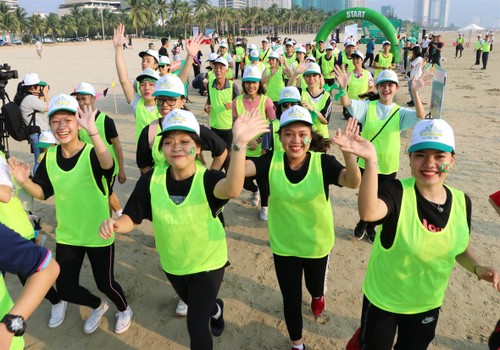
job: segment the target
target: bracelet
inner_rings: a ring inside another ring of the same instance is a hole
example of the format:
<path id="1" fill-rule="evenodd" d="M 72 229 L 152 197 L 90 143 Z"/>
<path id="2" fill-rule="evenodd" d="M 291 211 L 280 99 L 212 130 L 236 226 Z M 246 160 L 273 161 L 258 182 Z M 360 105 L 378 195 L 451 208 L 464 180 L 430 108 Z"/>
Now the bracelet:
<path id="1" fill-rule="evenodd" d="M 481 279 L 477 272 L 477 268 L 481 266 L 479 265 L 475 265 L 473 268 L 474 275 L 475 274 L 478 278 L 478 280 L 482 280 Z"/>
<path id="2" fill-rule="evenodd" d="M 98 135 L 99 133 L 98 132 L 94 134 L 89 134 L 90 138 L 91 137 Z"/>

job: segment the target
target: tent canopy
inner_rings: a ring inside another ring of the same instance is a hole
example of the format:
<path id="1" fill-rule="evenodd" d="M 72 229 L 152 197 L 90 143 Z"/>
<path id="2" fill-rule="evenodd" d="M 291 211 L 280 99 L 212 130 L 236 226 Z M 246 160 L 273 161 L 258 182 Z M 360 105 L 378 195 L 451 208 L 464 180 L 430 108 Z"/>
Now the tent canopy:
<path id="1" fill-rule="evenodd" d="M 462 32 L 476 30 L 484 30 L 485 28 L 479 26 L 473 23 L 469 24 L 468 25 L 458 29 L 458 31 Z"/>

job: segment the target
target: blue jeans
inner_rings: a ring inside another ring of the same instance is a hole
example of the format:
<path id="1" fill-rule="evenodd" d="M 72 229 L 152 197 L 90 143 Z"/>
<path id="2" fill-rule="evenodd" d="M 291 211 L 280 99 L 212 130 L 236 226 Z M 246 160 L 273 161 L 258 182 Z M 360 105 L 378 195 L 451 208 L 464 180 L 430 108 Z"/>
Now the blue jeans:
<path id="1" fill-rule="evenodd" d="M 412 93 L 411 84 L 412 86 L 412 80 L 409 80 L 408 87 L 409 94 L 410 96 L 411 102 L 415 102 L 414 101 Z"/>
<path id="2" fill-rule="evenodd" d="M 34 155 L 34 159 L 33 174 L 34 175 L 39 165 L 39 161 L 38 160 L 40 156 L 41 153 L 41 149 L 36 146 L 39 141 L 39 134 L 30 134 L 30 144 Z"/>

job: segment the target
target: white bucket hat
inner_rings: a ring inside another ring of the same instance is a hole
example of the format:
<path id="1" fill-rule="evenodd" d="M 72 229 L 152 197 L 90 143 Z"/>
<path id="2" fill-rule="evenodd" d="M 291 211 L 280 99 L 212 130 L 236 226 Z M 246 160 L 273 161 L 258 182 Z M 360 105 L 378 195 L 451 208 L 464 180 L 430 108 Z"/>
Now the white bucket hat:
<path id="1" fill-rule="evenodd" d="M 140 82 L 145 79 L 149 79 L 154 81 L 156 82 L 159 78 L 160 77 L 158 73 L 154 70 L 150 68 L 146 68 L 139 76 L 137 76 L 136 80 Z"/>
<path id="2" fill-rule="evenodd" d="M 37 142 L 36 147 L 41 148 L 48 148 L 53 145 L 58 143 L 54 136 L 52 132 L 48 130 L 47 130 L 40 132 L 38 144 Z"/>
<path id="3" fill-rule="evenodd" d="M 141 58 L 146 55 L 150 55 L 150 56 L 154 57 L 157 63 L 159 62 L 159 56 L 158 51 L 150 49 L 147 49 L 149 50 L 139 52 L 139 55 Z"/>
<path id="4" fill-rule="evenodd" d="M 159 66 L 171 65 L 171 62 L 168 56 L 160 56 L 159 59 Z"/>
<path id="5" fill-rule="evenodd" d="M 317 74 L 321 75 L 321 69 L 318 64 L 314 63 L 310 63 L 306 66 L 306 70 L 303 74 L 304 76 L 307 75 L 313 74 Z"/>

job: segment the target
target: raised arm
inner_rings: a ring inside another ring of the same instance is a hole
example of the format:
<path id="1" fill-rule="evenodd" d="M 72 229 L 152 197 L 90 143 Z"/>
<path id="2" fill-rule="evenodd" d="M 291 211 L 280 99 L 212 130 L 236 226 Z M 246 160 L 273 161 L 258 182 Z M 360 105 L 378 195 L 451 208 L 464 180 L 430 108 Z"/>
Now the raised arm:
<path id="1" fill-rule="evenodd" d="M 186 40 L 186 48 L 187 54 L 185 62 L 178 76 L 183 83 L 187 81 L 192 65 L 194 58 L 200 50 L 201 46 L 201 42 L 205 36 L 203 34 L 199 34 L 197 37 L 193 37 L 189 40 Z"/>
<path id="2" fill-rule="evenodd" d="M 30 167 L 28 163 L 24 164 L 22 161 L 18 161 L 15 157 L 11 157 L 8 161 L 9 171 L 14 177 L 17 183 L 27 190 L 34 198 L 41 200 L 45 200 L 45 196 L 41 187 L 30 179 Z"/>
<path id="3" fill-rule="evenodd" d="M 346 168 L 340 172 L 338 181 L 340 185 L 349 188 L 358 188 L 361 180 L 361 173 L 357 164 L 357 157 L 353 153 L 345 151 L 341 148 L 345 163 Z M 353 118 L 349 118 L 343 133 L 339 127 L 335 136 L 331 140 L 332 143 L 346 146 L 356 142 L 355 136 L 359 134 L 359 127 L 357 121 Z"/>
<path id="4" fill-rule="evenodd" d="M 123 44 L 126 43 L 126 39 L 124 35 L 125 31 L 125 26 L 120 23 L 114 30 L 113 43 L 115 51 L 115 64 L 120 83 L 126 99 L 129 104 L 132 102 L 134 95 L 134 89 L 133 84 L 129 81 L 127 69 L 125 63 L 123 56 Z"/>
<path id="5" fill-rule="evenodd" d="M 334 68 L 336 80 L 338 85 L 340 89 L 346 91 L 350 78 L 351 73 L 347 74 L 344 66 L 342 64 L 341 66 L 335 65 Z M 340 98 L 340 102 L 343 107 L 347 107 L 351 106 L 352 103 L 347 94 L 348 93 L 344 93 Z"/>

